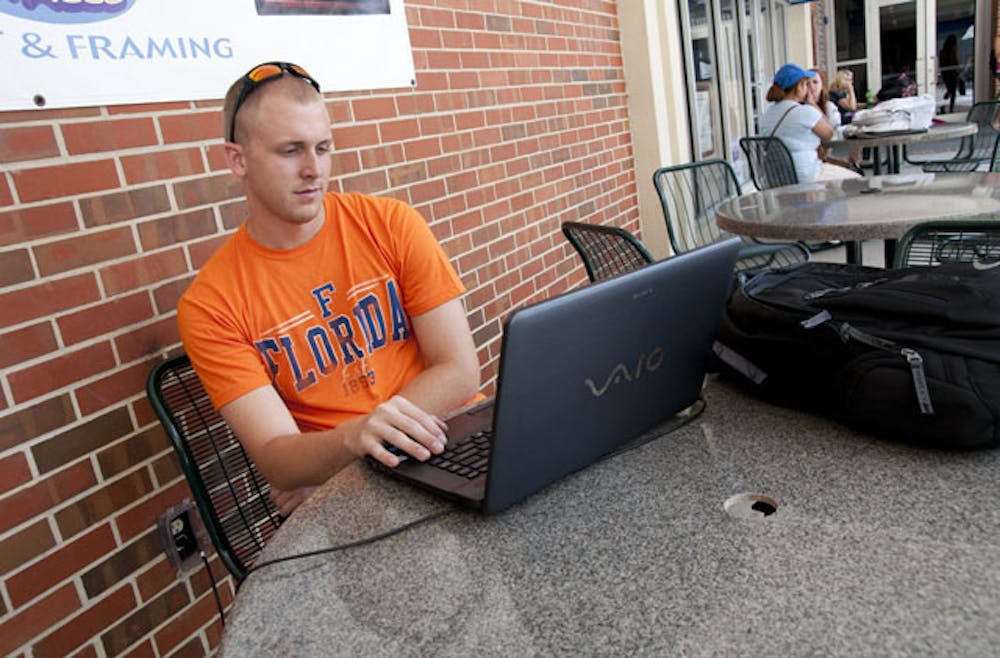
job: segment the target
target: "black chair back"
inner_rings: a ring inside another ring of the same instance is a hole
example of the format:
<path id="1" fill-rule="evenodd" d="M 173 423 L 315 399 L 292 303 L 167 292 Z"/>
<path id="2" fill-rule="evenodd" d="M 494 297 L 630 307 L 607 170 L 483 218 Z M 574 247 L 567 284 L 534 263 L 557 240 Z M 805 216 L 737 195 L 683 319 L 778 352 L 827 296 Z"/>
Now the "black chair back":
<path id="1" fill-rule="evenodd" d="M 283 521 L 269 494 L 270 488 L 240 444 L 230 427 L 215 410 L 187 356 L 182 355 L 157 364 L 150 373 L 147 382 L 147 395 L 177 454 L 206 529 L 221 560 L 239 584 L 268 540 Z"/>
<path id="2" fill-rule="evenodd" d="M 758 191 L 781 186 L 795 184 L 799 182 L 791 154 L 786 145 L 778 137 L 760 136 L 754 137 L 744 137 L 739 140 L 740 147 L 746 156 L 753 182 Z"/>
<path id="3" fill-rule="evenodd" d="M 924 172 L 962 172 L 975 171 L 980 165 L 987 164 L 992 172 L 994 155 L 1000 140 L 1000 132 L 998 130 L 1000 99 L 975 102 L 968 112 L 966 120 L 978 126 L 977 132 L 973 135 L 962 138 L 958 151 L 951 160 L 919 162 Z"/>
<path id="4" fill-rule="evenodd" d="M 739 195 L 741 190 L 734 171 L 725 160 L 711 159 L 702 161 L 660 168 L 653 173 L 653 181 L 659 196 L 667 226 L 669 239 L 674 253 L 681 253 L 712 243 L 729 236 L 718 228 L 715 220 L 716 210 L 722 203 Z M 787 266 L 808 261 L 810 252 L 801 243 L 764 243 L 748 237 L 742 237 L 743 244 L 736 266 L 737 271 L 751 273 L 762 269 Z"/>
<path id="5" fill-rule="evenodd" d="M 893 267 L 898 268 L 913 266 L 931 266 L 956 262 L 977 262 L 987 265 L 1000 265 L 1000 221 L 985 221 L 947 222 L 925 222 L 911 229 L 898 241 Z"/>
<path id="6" fill-rule="evenodd" d="M 642 243 L 631 233 L 624 228 L 576 222 L 566 222 L 562 224 L 562 232 L 581 257 L 591 282 L 601 281 L 619 274 L 634 270 L 653 262 L 653 258 Z"/>

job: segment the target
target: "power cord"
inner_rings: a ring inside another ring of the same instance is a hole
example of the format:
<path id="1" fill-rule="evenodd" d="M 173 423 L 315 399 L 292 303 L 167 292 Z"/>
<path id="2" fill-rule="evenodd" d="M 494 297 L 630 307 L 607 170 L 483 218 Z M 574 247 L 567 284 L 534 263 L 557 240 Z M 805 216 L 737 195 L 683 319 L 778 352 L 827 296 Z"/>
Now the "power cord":
<path id="1" fill-rule="evenodd" d="M 340 551 L 373 543 L 394 536 L 419 525 L 444 517 L 458 511 L 458 507 L 452 507 L 423 517 L 376 535 L 346 543 L 306 552 L 276 558 L 257 563 L 250 567 L 247 571 L 246 576 L 265 567 L 283 562 L 311 557 Z"/>
<path id="2" fill-rule="evenodd" d="M 246 576 L 274 564 L 332 553 L 381 541 L 415 527 L 446 516 L 458 511 L 458 507 L 452 507 L 420 518 L 382 533 L 351 542 L 267 560 L 252 565 L 247 571 Z M 671 433 L 691 423 L 702 414 L 706 406 L 704 399 L 700 398 L 679 415 L 675 416 L 676 424 L 663 431 L 652 432 L 624 445 L 620 448 L 607 454 L 600 461 L 632 451 L 656 439 Z"/>
<path id="3" fill-rule="evenodd" d="M 218 589 L 217 582 L 211 569 L 206 553 L 203 550 L 199 553 L 209 577 L 219 614 L 221 625 L 225 628 L 225 619 L 223 607 Z"/>
<path id="4" fill-rule="evenodd" d="M 602 460 L 621 455 L 639 448 L 657 439 L 662 438 L 688 425 L 700 417 L 707 406 L 705 400 L 699 397 L 694 403 L 676 415 L 666 429 L 661 425 L 654 428 L 649 432 L 643 434 L 606 455 Z"/>

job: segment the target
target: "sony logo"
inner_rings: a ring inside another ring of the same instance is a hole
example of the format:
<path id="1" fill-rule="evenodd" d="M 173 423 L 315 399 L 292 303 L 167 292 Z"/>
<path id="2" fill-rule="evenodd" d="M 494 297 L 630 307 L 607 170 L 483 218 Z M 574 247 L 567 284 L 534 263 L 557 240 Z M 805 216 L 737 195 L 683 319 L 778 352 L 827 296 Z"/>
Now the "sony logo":
<path id="1" fill-rule="evenodd" d="M 583 380 L 592 395 L 598 398 L 602 396 L 614 385 L 624 382 L 631 382 L 640 379 L 644 373 L 652 373 L 661 367 L 665 358 L 665 352 L 662 347 L 658 346 L 647 355 L 644 351 L 639 355 L 634 365 L 621 362 L 615 365 L 599 387 L 590 377 Z"/>

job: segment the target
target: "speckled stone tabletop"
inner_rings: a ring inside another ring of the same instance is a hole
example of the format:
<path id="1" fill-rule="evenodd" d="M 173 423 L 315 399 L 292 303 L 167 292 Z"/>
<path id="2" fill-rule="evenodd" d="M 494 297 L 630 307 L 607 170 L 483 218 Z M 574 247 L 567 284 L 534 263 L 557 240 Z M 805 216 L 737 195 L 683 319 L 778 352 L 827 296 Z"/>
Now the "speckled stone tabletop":
<path id="1" fill-rule="evenodd" d="M 710 377 L 704 413 L 693 422 L 563 479 L 495 517 L 459 510 L 387 538 L 337 552 L 270 565 L 248 576 L 229 615 L 220 653 L 226 656 L 831 655 L 996 655 L 1000 644 L 1000 451 L 957 453 L 915 448 L 861 434 L 826 419 L 760 402 Z M 266 548 L 263 560 L 365 539 L 450 507 L 449 503 L 389 480 L 358 464 L 330 480 L 285 523 Z M 742 494 L 777 504 L 769 516 L 739 503 L 727 511 L 725 503 Z"/>
<path id="2" fill-rule="evenodd" d="M 716 221 L 720 228 L 733 233 L 763 238 L 791 240 L 835 240 L 856 241 L 874 239 L 899 239 L 908 230 L 919 223 L 932 220 L 952 221 L 997 218 L 1000 214 L 1000 173 L 973 172 L 933 174 L 904 174 L 797 184 L 743 195 L 721 204 L 717 210 Z"/>
<path id="3" fill-rule="evenodd" d="M 926 142 L 949 140 L 975 134 L 978 130 L 978 124 L 965 121 L 953 121 L 942 123 L 932 123 L 928 130 L 908 132 L 899 132 L 887 134 L 870 133 L 852 137 L 839 137 L 824 143 L 833 145 L 843 143 L 856 147 L 889 146 Z"/>

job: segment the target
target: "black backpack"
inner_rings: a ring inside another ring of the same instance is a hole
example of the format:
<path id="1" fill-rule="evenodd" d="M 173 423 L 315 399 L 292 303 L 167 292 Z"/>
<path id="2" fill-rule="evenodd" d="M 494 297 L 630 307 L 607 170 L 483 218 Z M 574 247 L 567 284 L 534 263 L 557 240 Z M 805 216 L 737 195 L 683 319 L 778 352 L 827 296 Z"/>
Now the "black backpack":
<path id="1" fill-rule="evenodd" d="M 876 435 L 921 445 L 958 449 L 1000 446 L 1000 268 L 969 263 L 887 270 L 851 265 L 811 262 L 792 268 L 766 271 L 735 287 L 724 312 L 715 349 L 722 370 L 756 394 L 775 402 L 819 412 Z"/>

